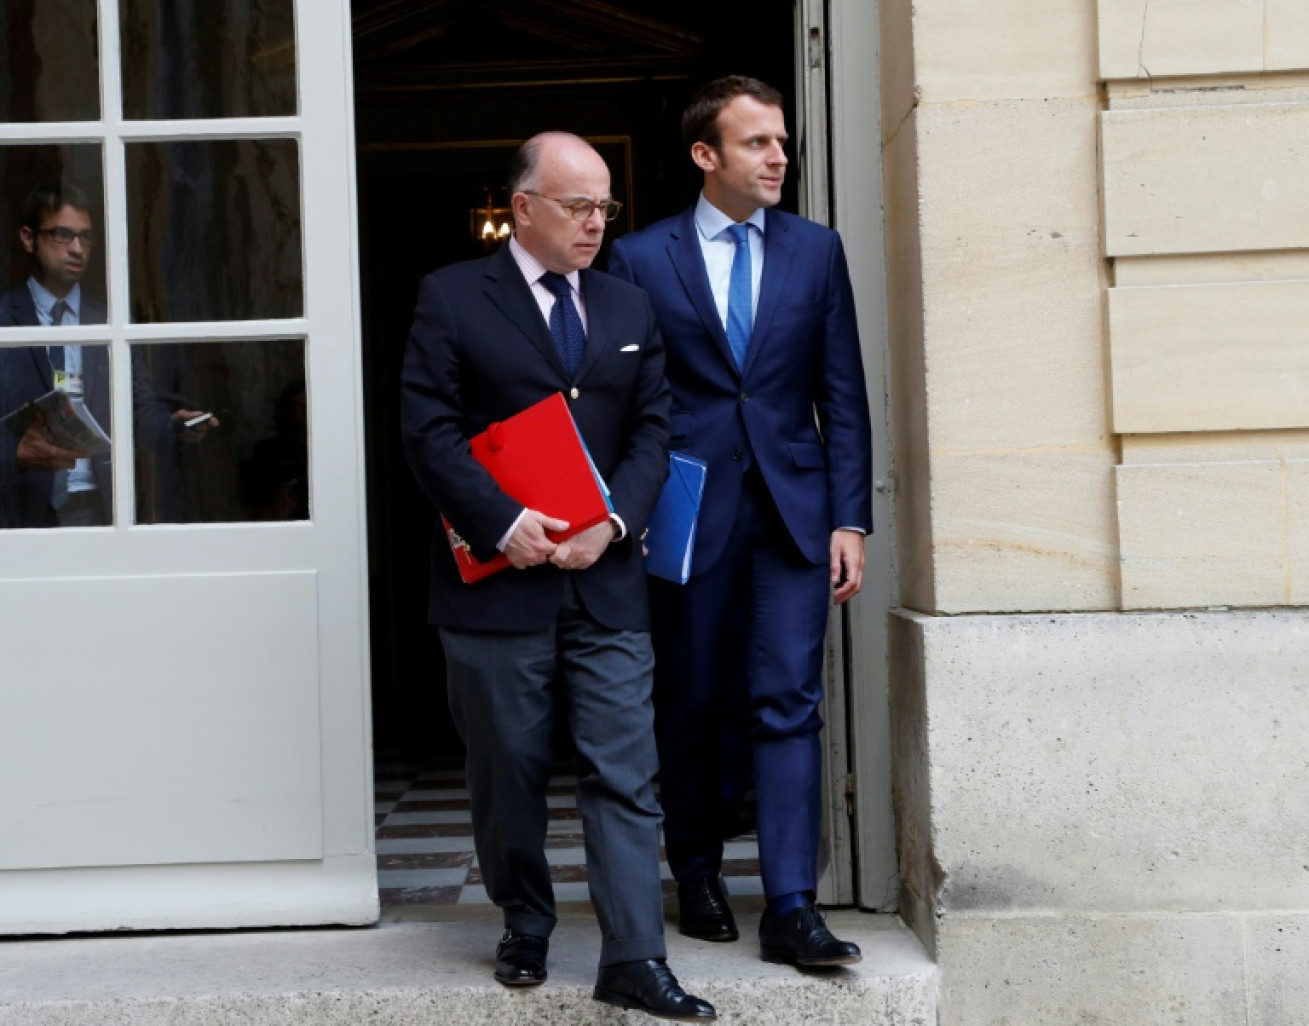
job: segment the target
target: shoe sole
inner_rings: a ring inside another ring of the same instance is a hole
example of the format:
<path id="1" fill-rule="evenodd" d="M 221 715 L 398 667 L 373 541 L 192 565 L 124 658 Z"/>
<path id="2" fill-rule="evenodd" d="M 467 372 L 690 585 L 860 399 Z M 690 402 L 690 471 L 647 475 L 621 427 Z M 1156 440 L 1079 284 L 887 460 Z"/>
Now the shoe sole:
<path id="1" fill-rule="evenodd" d="M 861 963 L 862 955 L 855 955 L 824 959 L 801 959 L 788 949 L 780 948 L 762 947 L 762 959 L 770 963 L 791 965 L 803 968 L 821 968 L 836 967 Z"/>
<path id="2" fill-rule="evenodd" d="M 643 1005 L 632 1001 L 624 995 L 596 986 L 592 996 L 594 1000 L 626 1010 L 635 1010 L 643 1012 L 653 1017 L 669 1021 L 688 1022 L 700 1023 L 717 1021 L 717 1014 L 709 1017 L 701 1016 L 682 1016 L 663 1014 L 650 1009 Z"/>
<path id="3" fill-rule="evenodd" d="M 493 974 L 495 981 L 506 987 L 516 988 L 538 986 L 544 983 L 546 979 L 545 973 L 539 978 L 525 978 L 521 977 L 505 978 L 498 974 Z"/>
<path id="4" fill-rule="evenodd" d="M 710 933 L 706 931 L 695 931 L 679 925 L 679 933 L 694 939 L 712 942 L 736 942 L 739 938 L 739 931 L 735 929 L 729 931 Z"/>

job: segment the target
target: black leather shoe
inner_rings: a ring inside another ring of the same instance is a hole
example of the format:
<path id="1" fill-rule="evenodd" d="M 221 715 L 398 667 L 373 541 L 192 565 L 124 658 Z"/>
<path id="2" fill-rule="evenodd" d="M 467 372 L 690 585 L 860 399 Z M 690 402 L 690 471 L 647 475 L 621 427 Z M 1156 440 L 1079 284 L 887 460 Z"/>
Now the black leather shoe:
<path id="1" fill-rule="evenodd" d="M 717 942 L 728 942 L 737 940 L 740 934 L 718 878 L 703 878 L 687 883 L 678 883 L 679 929 L 682 934 L 698 939 Z"/>
<path id="2" fill-rule="evenodd" d="M 662 1019 L 691 1022 L 717 1021 L 717 1013 L 712 1005 L 685 992 L 662 958 L 641 961 L 625 962 L 599 969 L 593 995 L 595 1000 L 625 1009 L 636 1009 Z"/>
<path id="3" fill-rule="evenodd" d="M 533 986 L 543 983 L 547 977 L 546 960 L 548 949 L 548 939 L 507 929 L 497 946 L 494 978 L 503 985 L 512 987 Z"/>
<path id="4" fill-rule="evenodd" d="M 759 932 L 762 956 L 765 961 L 797 965 L 803 967 L 827 967 L 853 964 L 861 961 L 861 951 L 857 945 L 836 939 L 827 928 L 821 913 L 811 902 L 779 917 L 765 910 L 761 919 Z"/>

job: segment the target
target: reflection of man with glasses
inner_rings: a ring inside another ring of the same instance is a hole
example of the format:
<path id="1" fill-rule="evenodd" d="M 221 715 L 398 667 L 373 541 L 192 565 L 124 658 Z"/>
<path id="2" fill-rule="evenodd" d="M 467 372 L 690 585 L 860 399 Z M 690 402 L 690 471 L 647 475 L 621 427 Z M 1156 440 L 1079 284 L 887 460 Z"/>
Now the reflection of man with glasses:
<path id="1" fill-rule="evenodd" d="M 105 323 L 107 310 L 103 301 L 85 294 L 81 284 L 95 241 L 87 195 L 70 182 L 38 185 L 24 203 L 18 237 L 31 262 L 31 275 L 23 285 L 0 294 L 0 326 L 67 326 Z M 85 453 L 59 447 L 47 438 L 39 417 L 20 438 L 0 432 L 0 527 L 96 526 L 111 522 L 111 472 L 109 456 L 90 457 Z M 100 424 L 109 429 L 109 362 L 107 346 L 57 345 L 0 349 L 0 417 L 56 388 L 80 398 Z M 138 434 L 161 447 L 168 443 L 170 425 L 194 417 L 199 411 L 172 411 L 155 396 L 144 370 L 133 361 L 134 414 Z"/>

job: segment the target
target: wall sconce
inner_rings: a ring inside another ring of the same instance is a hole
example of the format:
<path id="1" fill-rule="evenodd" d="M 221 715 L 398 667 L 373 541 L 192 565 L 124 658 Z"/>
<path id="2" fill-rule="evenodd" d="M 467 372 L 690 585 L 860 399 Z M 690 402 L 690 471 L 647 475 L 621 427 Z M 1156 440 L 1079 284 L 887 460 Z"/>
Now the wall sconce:
<path id="1" fill-rule="evenodd" d="M 495 206 L 492 191 L 487 190 L 485 206 L 471 208 L 470 217 L 470 227 L 473 238 L 487 248 L 492 248 L 508 239 L 513 229 L 511 214 L 511 208 Z"/>

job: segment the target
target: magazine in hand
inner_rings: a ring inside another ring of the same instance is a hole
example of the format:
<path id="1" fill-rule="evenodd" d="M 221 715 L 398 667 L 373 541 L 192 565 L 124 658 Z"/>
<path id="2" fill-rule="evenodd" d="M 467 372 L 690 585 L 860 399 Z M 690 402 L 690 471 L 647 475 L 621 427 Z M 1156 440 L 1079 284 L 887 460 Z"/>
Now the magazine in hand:
<path id="1" fill-rule="evenodd" d="M 53 390 L 0 418 L 0 423 L 13 434 L 20 437 L 26 434 L 39 413 L 44 418 L 43 433 L 50 443 L 66 450 L 84 452 L 90 455 L 104 455 L 110 452 L 110 437 L 100 426 L 82 398 L 57 390 Z"/>

